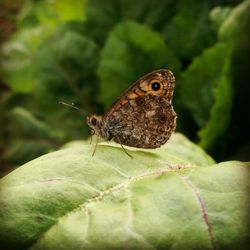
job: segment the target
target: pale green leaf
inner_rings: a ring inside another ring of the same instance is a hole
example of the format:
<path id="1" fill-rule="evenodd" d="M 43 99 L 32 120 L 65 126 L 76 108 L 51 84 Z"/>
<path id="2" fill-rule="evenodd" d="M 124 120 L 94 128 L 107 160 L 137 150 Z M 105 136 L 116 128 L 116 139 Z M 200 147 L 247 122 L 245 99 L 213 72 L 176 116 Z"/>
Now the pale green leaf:
<path id="1" fill-rule="evenodd" d="M 19 26 L 24 27 L 40 24 L 51 28 L 55 27 L 60 24 L 69 21 L 85 21 L 85 8 L 86 0 L 74 0 L 73 4 L 72 1 L 68 0 L 53 1 L 49 0 L 44 0 L 42 1 L 27 1 L 19 15 Z"/>
<path id="2" fill-rule="evenodd" d="M 231 41 L 239 40 L 239 37 L 247 37 L 245 33 L 249 27 L 250 17 L 250 2 L 249 0 L 245 0 L 240 4 L 233 9 L 230 14 L 222 24 L 220 27 L 219 32 L 219 36 L 220 40 L 233 40 Z"/>
<path id="3" fill-rule="evenodd" d="M 129 158 L 124 152 L 119 145 L 103 143 L 98 146 L 95 156 L 91 155 L 93 148 L 89 144 L 81 143 L 38 158 L 24 165 L 5 177 L 0 182 L 0 245 L 1 249 L 102 249 L 170 249 L 246 249 L 246 242 L 248 235 L 247 227 L 249 206 L 247 191 L 249 164 L 238 162 L 227 162 L 215 165 L 201 149 L 187 141 L 182 135 L 172 135 L 171 141 L 160 149 L 152 150 L 127 149 L 134 158 Z M 201 160 L 191 160 L 197 155 Z M 187 155 L 182 153 L 185 146 Z"/>

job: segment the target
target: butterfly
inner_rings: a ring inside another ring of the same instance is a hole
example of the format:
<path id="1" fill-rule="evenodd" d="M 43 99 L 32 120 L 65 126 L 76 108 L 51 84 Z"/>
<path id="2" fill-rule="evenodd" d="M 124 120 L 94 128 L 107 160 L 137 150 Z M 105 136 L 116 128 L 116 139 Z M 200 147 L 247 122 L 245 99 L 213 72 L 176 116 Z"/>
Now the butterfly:
<path id="1" fill-rule="evenodd" d="M 141 77 L 133 84 L 120 96 L 103 116 L 91 115 L 87 117 L 87 123 L 91 129 L 91 134 L 94 134 L 108 141 L 113 140 L 121 145 L 131 146 L 138 148 L 157 148 L 166 143 L 176 128 L 176 120 L 177 116 L 173 108 L 172 101 L 173 91 L 174 93 L 175 79 L 173 74 L 170 70 L 164 69 L 160 69 L 152 72 Z"/>

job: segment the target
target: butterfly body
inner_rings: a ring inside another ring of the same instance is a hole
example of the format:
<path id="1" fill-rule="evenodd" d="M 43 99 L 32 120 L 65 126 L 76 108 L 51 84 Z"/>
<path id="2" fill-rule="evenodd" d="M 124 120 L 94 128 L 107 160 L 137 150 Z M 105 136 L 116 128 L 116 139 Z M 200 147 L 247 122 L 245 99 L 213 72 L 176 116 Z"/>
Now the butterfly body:
<path id="1" fill-rule="evenodd" d="M 104 116 L 100 116 L 92 115 L 87 118 L 87 122 L 94 134 L 101 137 L 105 140 L 111 140 L 111 139 L 120 144 L 140 148 L 156 148 L 166 143 L 176 126 L 176 114 L 173 109 L 172 102 L 172 98 L 175 82 L 174 76 L 171 71 L 162 69 L 154 71 L 144 76 L 138 80 L 115 102 Z"/>

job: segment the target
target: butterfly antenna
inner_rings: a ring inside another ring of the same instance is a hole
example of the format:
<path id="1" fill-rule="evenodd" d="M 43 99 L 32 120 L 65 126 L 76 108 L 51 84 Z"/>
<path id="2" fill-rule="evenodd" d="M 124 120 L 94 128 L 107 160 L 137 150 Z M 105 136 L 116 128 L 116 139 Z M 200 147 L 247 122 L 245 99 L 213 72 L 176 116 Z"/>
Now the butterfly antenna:
<path id="1" fill-rule="evenodd" d="M 59 104 L 67 106 L 75 109 L 80 110 L 79 107 L 75 106 L 75 104 L 74 103 L 70 104 L 67 103 L 62 101 L 59 101 Z"/>
<path id="2" fill-rule="evenodd" d="M 82 115 L 85 115 L 85 112 L 78 107 L 77 106 L 76 107 L 74 103 L 70 104 L 62 101 L 57 102 L 62 105 L 66 106 L 70 108 L 76 109 L 76 110 L 80 111 L 81 116 Z"/>

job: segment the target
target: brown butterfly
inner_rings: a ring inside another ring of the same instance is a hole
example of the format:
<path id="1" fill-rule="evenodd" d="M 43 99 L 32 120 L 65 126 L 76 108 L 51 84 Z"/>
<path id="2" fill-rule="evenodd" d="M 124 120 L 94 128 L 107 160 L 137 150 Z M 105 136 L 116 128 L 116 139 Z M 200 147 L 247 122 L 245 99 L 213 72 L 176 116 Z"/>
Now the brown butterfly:
<path id="1" fill-rule="evenodd" d="M 175 129 L 176 125 L 176 117 L 177 117 L 172 105 L 172 99 L 175 83 L 175 79 L 173 74 L 170 70 L 164 69 L 156 70 L 142 77 L 129 87 L 125 92 L 111 107 L 103 116 L 91 115 L 87 117 L 87 122 L 91 129 L 91 133 L 108 141 L 112 139 L 119 144 L 140 148 L 156 148 L 166 143 L 169 138 Z"/>

